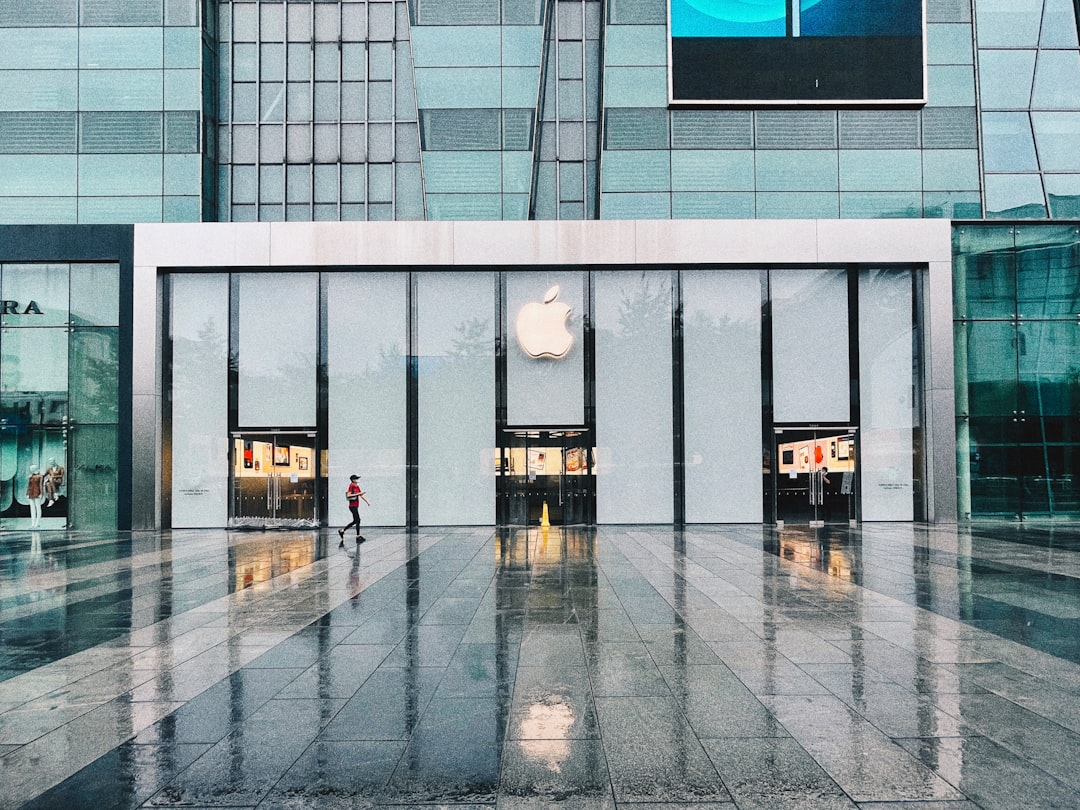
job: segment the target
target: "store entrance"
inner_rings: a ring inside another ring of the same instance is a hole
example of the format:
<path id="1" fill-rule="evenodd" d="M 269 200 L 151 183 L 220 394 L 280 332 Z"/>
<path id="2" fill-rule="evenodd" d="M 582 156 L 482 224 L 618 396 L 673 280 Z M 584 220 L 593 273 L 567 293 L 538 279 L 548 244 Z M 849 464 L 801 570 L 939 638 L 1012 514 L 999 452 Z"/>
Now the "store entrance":
<path id="1" fill-rule="evenodd" d="M 318 525 L 316 490 L 316 436 L 314 432 L 298 431 L 269 433 L 237 432 L 232 434 L 231 490 L 229 527 L 309 527 Z"/>
<path id="2" fill-rule="evenodd" d="M 595 522 L 595 485 L 591 431 L 574 427 L 570 429 L 509 429 L 502 432 L 502 443 L 496 461 L 499 524 L 510 526 L 546 525 L 587 525 Z"/>
<path id="3" fill-rule="evenodd" d="M 830 524 L 848 524 L 857 520 L 857 428 L 847 426 L 830 428 L 816 428 L 800 427 L 775 429 L 774 514 L 778 525 L 797 524 L 815 526 Z"/>

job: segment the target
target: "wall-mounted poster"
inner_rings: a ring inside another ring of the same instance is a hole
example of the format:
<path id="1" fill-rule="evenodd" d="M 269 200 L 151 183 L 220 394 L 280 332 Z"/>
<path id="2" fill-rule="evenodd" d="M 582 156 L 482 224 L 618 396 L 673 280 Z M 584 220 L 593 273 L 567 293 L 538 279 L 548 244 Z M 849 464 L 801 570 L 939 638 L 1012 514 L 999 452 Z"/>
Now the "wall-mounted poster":
<path id="1" fill-rule="evenodd" d="M 669 0 L 670 63 L 670 101 L 675 104 L 806 105 L 881 104 L 909 105 L 926 103 L 924 0 Z"/>
<path id="2" fill-rule="evenodd" d="M 527 469 L 531 472 L 543 472 L 546 462 L 546 453 L 544 450 L 529 448 L 527 458 Z"/>
<path id="3" fill-rule="evenodd" d="M 287 446 L 276 445 L 274 449 L 274 466 L 290 466 L 290 448 Z"/>

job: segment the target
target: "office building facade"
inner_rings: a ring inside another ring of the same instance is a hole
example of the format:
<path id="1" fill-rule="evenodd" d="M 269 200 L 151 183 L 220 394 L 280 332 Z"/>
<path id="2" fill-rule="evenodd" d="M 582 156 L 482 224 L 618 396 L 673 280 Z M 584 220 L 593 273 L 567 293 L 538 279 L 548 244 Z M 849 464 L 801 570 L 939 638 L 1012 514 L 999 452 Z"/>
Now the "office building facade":
<path id="1" fill-rule="evenodd" d="M 56 0 L 9 4 L 1 13 L 0 222 L 78 235 L 97 222 L 132 223 L 129 261 L 115 256 L 117 324 L 61 320 L 70 369 L 80 328 L 117 329 L 116 396 L 115 520 L 121 527 L 332 524 L 346 515 L 340 493 L 350 472 L 360 472 L 374 497 L 370 521 L 384 526 L 550 522 L 784 522 L 1076 517 L 1080 371 L 1078 367 L 1080 66 L 1076 9 L 1070 0 L 889 0 L 870 9 L 837 0 L 699 6 L 678 0 L 263 2 Z M 20 278 L 66 273 L 71 306 L 101 270 L 84 250 L 48 255 L 55 238 L 30 253 L 0 247 L 5 304 L 28 297 Z M 60 448 L 73 465 L 71 440 L 3 461 L 15 529 L 31 519 L 26 483 Z M 4 311 L 4 370 L 27 362 L 20 324 L 37 315 Z M 0 396 L 19 402 L 60 385 L 13 373 Z M 67 526 L 108 525 L 113 513 L 80 523 L 74 477 Z M 71 433 L 79 429 L 76 385 L 68 381 Z"/>

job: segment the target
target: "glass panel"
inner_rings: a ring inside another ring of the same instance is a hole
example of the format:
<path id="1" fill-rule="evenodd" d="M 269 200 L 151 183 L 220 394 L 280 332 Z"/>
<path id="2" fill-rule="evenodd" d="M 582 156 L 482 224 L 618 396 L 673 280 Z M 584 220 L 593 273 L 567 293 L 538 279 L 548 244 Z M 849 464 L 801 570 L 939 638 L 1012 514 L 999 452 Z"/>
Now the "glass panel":
<path id="1" fill-rule="evenodd" d="M 1080 171 L 1080 155 L 1076 148 L 1076 132 L 1080 130 L 1080 112 L 1033 112 L 1032 117 L 1040 165 L 1043 172 L 1071 172 Z"/>
<path id="2" fill-rule="evenodd" d="M 288 433 L 257 434 L 240 432 L 232 437 L 232 507 L 229 519 L 229 526 L 317 526 L 315 491 L 317 459 L 314 434 Z"/>
<path id="3" fill-rule="evenodd" d="M 970 473 L 970 496 L 972 516 L 1015 515 L 1020 512 L 1020 482 L 1018 450 L 1013 441 L 1013 426 L 1012 418 L 995 417 L 991 418 L 972 418 L 969 423 L 970 444 L 968 450 Z"/>
<path id="4" fill-rule="evenodd" d="M 987 218 L 1045 218 L 1047 215 L 1040 176 L 1036 174 L 1018 174 L 1016 175 L 988 175 L 985 179 Z"/>
<path id="5" fill-rule="evenodd" d="M 406 355 L 407 273 L 328 273 L 323 275 L 327 304 L 328 380 L 329 508 L 328 521 L 337 527 L 352 519 L 342 494 L 346 490 L 350 473 L 362 475 L 362 487 L 370 493 L 364 521 L 376 525 L 404 525 L 406 518 Z"/>
<path id="6" fill-rule="evenodd" d="M 966 371 L 968 412 L 970 416 L 1012 416 L 1017 409 L 1017 337 L 1015 324 L 1005 322 L 971 322 L 966 325 Z"/>
<path id="7" fill-rule="evenodd" d="M 984 50 L 979 53 L 980 75 L 980 96 L 985 109 L 1027 109 L 1030 103 L 1035 64 L 1036 50 Z"/>
<path id="8" fill-rule="evenodd" d="M 494 456 L 495 394 L 494 275 L 490 273 L 418 273 L 416 277 L 416 317 L 419 372 L 419 433 L 418 464 L 419 522 L 424 525 L 458 524 L 491 525 L 495 517 Z"/>
<path id="9" fill-rule="evenodd" d="M 793 191 L 838 190 L 838 155 L 837 151 L 807 150 L 764 151 L 759 149 L 756 154 L 757 188 L 762 190 Z"/>
<path id="10" fill-rule="evenodd" d="M 1075 220 L 1080 219 L 1080 175 L 1052 175 L 1043 177 L 1051 210 L 1051 217 L 1057 219 Z"/>
<path id="11" fill-rule="evenodd" d="M 597 456 L 597 517 L 600 522 L 671 523 L 673 515 L 672 363 L 672 293 L 669 273 L 648 271 L 602 271 L 594 274 Z"/>
<path id="12" fill-rule="evenodd" d="M 0 334 L 3 345 L 4 362 L 0 371 L 0 412 L 9 425 L 16 421 L 23 424 L 62 424 L 67 419 L 68 379 L 68 337 L 66 328 L 4 328 Z"/>
<path id="13" fill-rule="evenodd" d="M 3 469 L 3 480 L 10 483 L 3 488 L 3 510 L 0 514 L 0 525 L 6 529 L 32 528 L 63 529 L 66 525 L 70 489 L 67 474 L 67 437 L 66 430 L 34 428 L 27 425 L 12 426 L 6 423 L 0 429 L 0 465 Z M 117 501 L 113 493 L 113 505 Z"/>
<path id="14" fill-rule="evenodd" d="M 867 521 L 909 521 L 914 518 L 913 401 L 912 370 L 915 366 L 912 318 L 912 279 L 910 271 L 862 269 L 859 276 L 859 380 L 861 423 L 862 518 Z"/>
<path id="15" fill-rule="evenodd" d="M 1038 43 L 1042 11 L 1043 0 L 979 0 L 975 5 L 979 45 L 983 47 L 1036 47 Z"/>
<path id="16" fill-rule="evenodd" d="M 69 286 L 69 267 L 65 264 L 5 264 L 0 279 L 3 300 L 0 304 L 0 322 L 3 326 L 32 327 L 65 325 L 68 321 Z"/>
<path id="17" fill-rule="evenodd" d="M 237 291 L 239 311 L 239 372 L 238 417 L 241 426 L 313 426 L 315 422 L 317 363 L 317 276 L 300 273 L 255 273 L 237 275 Z"/>
<path id="18" fill-rule="evenodd" d="M 69 528 L 81 530 L 115 530 L 117 523 L 118 483 L 118 428 L 110 425 L 75 427 L 70 434 L 71 463 L 70 468 L 70 484 L 71 500 Z"/>
<path id="19" fill-rule="evenodd" d="M 1033 109 L 1054 110 L 1075 108 L 1075 94 L 1069 91 L 1080 83 L 1080 51 L 1054 51 L 1044 50 L 1039 52 L 1034 88 L 1031 105 Z"/>
<path id="20" fill-rule="evenodd" d="M 1046 241 L 1040 246 L 1025 245 L 1016 252 L 1018 312 L 1023 318 L 1034 318 L 1071 320 L 1080 315 L 1080 252 L 1077 229 L 1071 226 L 1043 230 L 1039 235 Z"/>
<path id="21" fill-rule="evenodd" d="M 684 356 L 685 513 L 687 522 L 761 522 L 762 516 L 761 402 L 761 276 L 758 271 L 690 271 L 682 273 Z"/>
<path id="22" fill-rule="evenodd" d="M 507 353 L 507 422 L 511 425 L 579 426 L 584 424 L 584 350 L 582 324 L 585 303 L 582 273 L 578 271 L 561 272 L 511 272 L 506 275 L 506 329 L 515 336 L 508 340 Z"/>
<path id="23" fill-rule="evenodd" d="M 71 266 L 70 281 L 70 320 L 73 325 L 85 325 L 112 326 L 119 325 L 119 266 L 114 264 L 75 264 Z"/>
<path id="24" fill-rule="evenodd" d="M 1080 412 L 1080 329 L 1074 321 L 1066 321 L 1021 323 L 1018 334 L 1019 400 L 1020 411 L 1030 421 L 1045 417 L 1073 417 Z M 1045 422 L 1037 431 L 1036 438 L 1041 441 L 1048 440 Z"/>
<path id="25" fill-rule="evenodd" d="M 70 348 L 71 384 L 69 413 L 72 421 L 82 423 L 110 424 L 118 422 L 119 344 L 119 334 L 116 328 L 92 329 L 80 328 L 71 333 Z"/>
<path id="26" fill-rule="evenodd" d="M 985 170 L 989 172 L 1005 172 L 1032 171 L 1038 169 L 1030 121 L 1027 113 L 984 113 L 983 118 L 984 133 L 983 137 L 985 156 Z"/>
<path id="27" fill-rule="evenodd" d="M 845 422 L 850 418 L 847 273 L 843 270 L 821 269 L 787 269 L 771 271 L 774 402 L 774 420 L 779 423 Z"/>
<path id="28" fill-rule="evenodd" d="M 171 275 L 170 334 L 172 345 L 172 478 L 172 526 L 177 528 L 225 525 L 228 511 L 228 468 L 225 461 L 228 451 L 228 321 L 229 280 L 226 274 Z"/>

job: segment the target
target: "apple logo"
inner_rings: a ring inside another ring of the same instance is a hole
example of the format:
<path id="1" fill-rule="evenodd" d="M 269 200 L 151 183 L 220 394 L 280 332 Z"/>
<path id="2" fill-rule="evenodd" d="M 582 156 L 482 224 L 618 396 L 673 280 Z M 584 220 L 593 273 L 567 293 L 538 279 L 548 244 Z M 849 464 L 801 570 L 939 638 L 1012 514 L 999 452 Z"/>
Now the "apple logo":
<path id="1" fill-rule="evenodd" d="M 572 307 L 556 300 L 559 292 L 559 285 L 554 285 L 546 292 L 543 303 L 531 302 L 523 306 L 518 315 L 516 323 L 516 332 L 519 344 L 524 352 L 532 358 L 549 357 L 559 360 L 567 355 L 573 343 L 573 336 L 566 328 L 566 322 Z"/>

